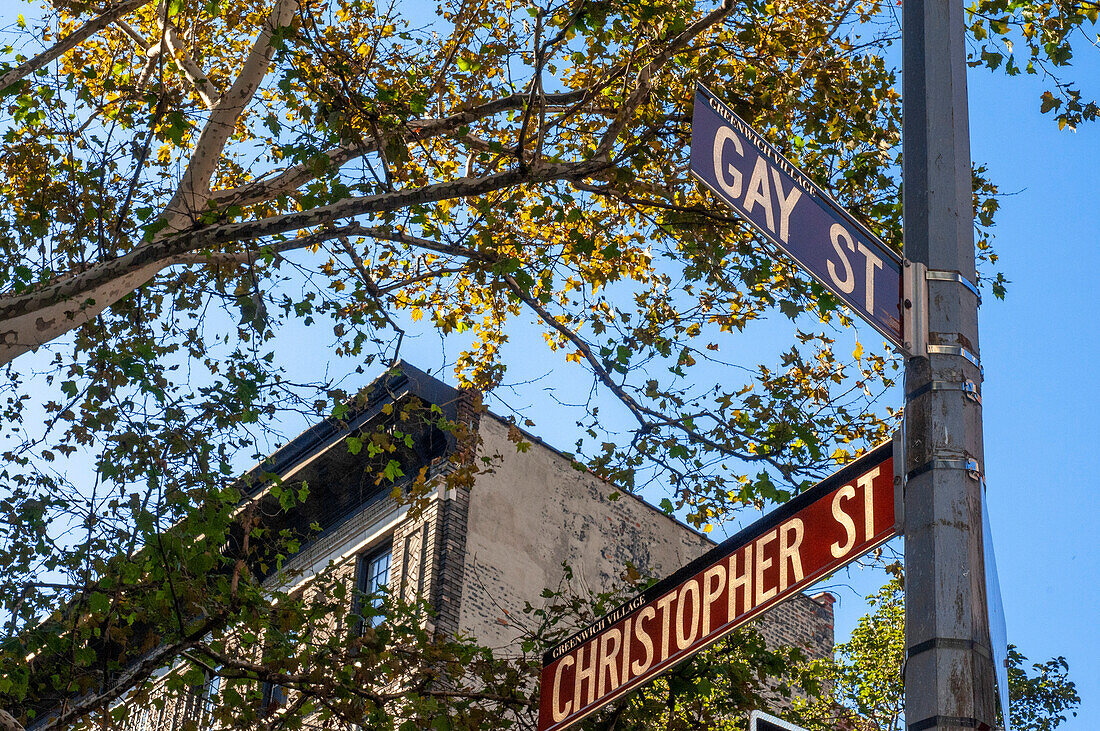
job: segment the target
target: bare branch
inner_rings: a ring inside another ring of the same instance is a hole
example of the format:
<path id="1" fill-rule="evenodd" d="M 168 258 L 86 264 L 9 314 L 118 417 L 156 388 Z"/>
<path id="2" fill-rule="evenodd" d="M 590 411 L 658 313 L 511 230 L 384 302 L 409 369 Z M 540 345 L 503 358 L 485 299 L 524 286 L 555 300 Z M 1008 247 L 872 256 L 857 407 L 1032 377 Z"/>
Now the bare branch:
<path id="1" fill-rule="evenodd" d="M 671 59 L 686 48 L 694 38 L 716 24 L 732 11 L 734 4 L 733 0 L 723 0 L 722 5 L 694 23 L 668 42 L 658 54 L 638 72 L 637 85 L 603 135 L 597 149 L 597 156 L 608 155 L 612 146 L 625 127 L 634 111 L 648 96 L 652 88 L 653 75 Z"/>
<path id="2" fill-rule="evenodd" d="M 164 266 L 183 265 L 228 265 L 251 264 L 269 254 L 277 255 L 287 251 L 310 247 L 330 239 L 359 234 L 363 227 L 356 225 L 321 230 L 312 234 L 246 251 L 221 253 L 213 252 L 194 252 L 178 255 L 167 262 Z"/>
<path id="3" fill-rule="evenodd" d="M 212 192 L 210 199 L 219 206 L 234 205 L 245 206 L 267 201 L 279 195 L 293 191 L 317 177 L 317 169 L 325 170 L 333 167 L 337 168 L 375 150 L 375 146 L 372 141 L 364 145 L 336 148 L 320 154 L 328 158 L 328 164 L 301 164 L 291 167 L 272 177 L 258 179 L 237 187 Z"/>
<path id="4" fill-rule="evenodd" d="M 460 256 L 468 259 L 491 263 L 498 260 L 488 252 L 483 252 L 457 245 L 445 244 L 417 237 L 407 233 L 383 227 L 364 227 L 356 234 L 382 240 L 391 241 L 429 250 L 445 255 Z"/>
<path id="5" fill-rule="evenodd" d="M 377 300 L 382 300 L 383 293 L 377 285 L 367 269 L 363 261 L 346 237 L 341 237 L 341 243 L 343 248 L 352 260 L 369 294 Z M 398 334 L 398 338 L 394 353 L 389 362 L 388 367 L 392 368 L 396 366 L 400 356 L 401 347 L 406 333 L 392 318 L 381 302 L 379 301 L 379 307 L 382 316 Z"/>
<path id="6" fill-rule="evenodd" d="M 53 46 L 0 77 L 0 92 L 13 84 L 44 67 L 88 38 L 109 25 L 116 20 L 149 3 L 152 0 L 127 0 L 101 13 Z"/>
<path id="7" fill-rule="evenodd" d="M 325 206 L 259 220 L 192 228 L 143 245 L 120 257 L 93 265 L 80 273 L 31 292 L 0 299 L 0 365 L 84 323 L 151 279 L 163 268 L 172 264 L 181 255 L 217 249 L 228 243 L 246 241 L 325 225 L 342 218 L 391 212 L 415 205 L 476 196 L 519 185 L 559 180 L 584 179 L 600 173 L 608 164 L 595 159 L 580 162 L 549 164 L 525 173 L 514 170 L 476 178 L 461 178 L 413 189 L 347 199 Z"/>
<path id="8" fill-rule="evenodd" d="M 379 150 L 373 139 L 360 145 L 335 148 L 323 153 L 329 159 L 328 166 L 305 163 L 294 166 L 270 178 L 250 182 L 238 187 L 213 192 L 209 198 L 219 205 L 250 205 L 269 200 L 277 196 L 294 190 L 317 177 L 317 171 L 340 167 L 347 163 Z M 517 93 L 494 100 L 446 117 L 410 121 L 405 126 L 412 141 L 421 141 L 448 134 L 454 134 L 462 127 L 484 118 L 523 107 L 525 96 Z M 595 94 L 587 89 L 573 92 L 544 95 L 548 105 L 558 106 L 582 104 Z"/>
<path id="9" fill-rule="evenodd" d="M 170 52 L 170 56 L 194 88 L 205 106 L 212 110 L 217 107 L 221 99 L 220 94 L 191 56 L 179 37 L 178 31 L 174 24 L 158 16 L 158 20 L 161 24 L 164 32 L 164 42 Z"/>
<path id="10" fill-rule="evenodd" d="M 209 193 L 209 183 L 220 160 L 222 152 L 237 123 L 267 72 L 274 54 L 271 40 L 276 29 L 289 25 L 298 6 L 296 0 L 278 0 L 258 36 L 234 84 L 221 98 L 204 127 L 178 189 L 162 215 L 170 229 L 181 230 L 191 223 L 195 213 L 203 210 Z"/>
<path id="11" fill-rule="evenodd" d="M 381 294 L 387 294 L 424 280 L 440 277 L 449 274 L 459 273 L 465 271 L 466 267 L 462 266 L 456 266 L 452 267 L 442 267 L 434 269 L 430 269 L 420 274 L 400 281 L 379 289 Z"/>
<path id="12" fill-rule="evenodd" d="M 626 390 L 621 384 L 615 382 L 608 370 L 592 351 L 590 346 L 573 330 L 562 323 L 547 310 L 509 275 L 505 274 L 503 278 L 509 289 L 547 324 L 577 348 L 599 379 L 628 409 L 638 422 L 643 433 L 651 432 L 658 425 L 682 431 L 691 442 L 701 444 L 721 454 L 727 454 L 748 461 L 764 461 L 780 470 L 786 477 L 791 471 L 768 454 L 738 452 L 707 437 L 696 429 L 690 428 L 682 421 L 675 420 L 652 408 L 641 405 Z"/>
<path id="13" fill-rule="evenodd" d="M 632 396 L 619 384 L 612 379 L 610 373 L 593 353 L 589 345 L 573 330 L 565 326 L 515 281 L 511 275 L 504 274 L 503 278 L 509 289 L 547 324 L 575 346 L 589 364 L 599 379 L 631 412 L 645 431 L 653 427 L 646 417 L 644 410 Z"/>
<path id="14" fill-rule="evenodd" d="M 118 28 L 134 42 L 138 46 L 142 49 L 142 51 L 148 53 L 153 46 L 144 37 L 124 20 L 118 19 L 114 21 L 114 25 Z"/>

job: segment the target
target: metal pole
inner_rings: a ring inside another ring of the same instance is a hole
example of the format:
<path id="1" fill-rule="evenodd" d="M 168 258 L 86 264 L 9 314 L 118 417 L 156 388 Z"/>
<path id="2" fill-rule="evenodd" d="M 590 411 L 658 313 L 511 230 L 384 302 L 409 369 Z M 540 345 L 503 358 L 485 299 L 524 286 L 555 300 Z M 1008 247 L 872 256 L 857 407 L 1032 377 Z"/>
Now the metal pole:
<path id="1" fill-rule="evenodd" d="M 963 0 L 903 0 L 903 178 L 905 258 L 927 266 L 928 353 L 913 353 L 906 365 L 905 443 L 906 447 L 905 527 L 906 619 L 905 713 L 907 731 L 994 728 L 995 708 L 982 546 L 983 448 L 977 325 L 971 165 L 969 148 Z"/>

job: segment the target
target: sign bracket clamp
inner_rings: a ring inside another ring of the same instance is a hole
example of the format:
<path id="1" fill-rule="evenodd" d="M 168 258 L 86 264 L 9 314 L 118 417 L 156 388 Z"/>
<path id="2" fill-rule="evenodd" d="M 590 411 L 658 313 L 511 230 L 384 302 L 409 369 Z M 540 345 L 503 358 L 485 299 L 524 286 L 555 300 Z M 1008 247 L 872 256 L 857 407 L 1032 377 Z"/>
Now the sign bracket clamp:
<path id="1" fill-rule="evenodd" d="M 930 343 L 928 312 L 928 281 L 956 282 L 961 284 L 981 302 L 981 297 L 976 285 L 957 271 L 930 270 L 923 263 L 904 260 L 902 264 L 903 352 L 910 357 L 926 357 L 930 355 L 953 355 L 963 357 L 978 368 L 984 379 L 984 369 L 977 354 L 964 346 L 935 344 Z"/>
<path id="2" fill-rule="evenodd" d="M 967 399 L 981 405 L 982 401 L 980 392 L 976 384 L 970 380 L 965 380 L 961 382 L 938 380 L 933 380 L 905 394 L 905 399 L 907 403 L 929 392 L 952 391 L 961 391 Z"/>

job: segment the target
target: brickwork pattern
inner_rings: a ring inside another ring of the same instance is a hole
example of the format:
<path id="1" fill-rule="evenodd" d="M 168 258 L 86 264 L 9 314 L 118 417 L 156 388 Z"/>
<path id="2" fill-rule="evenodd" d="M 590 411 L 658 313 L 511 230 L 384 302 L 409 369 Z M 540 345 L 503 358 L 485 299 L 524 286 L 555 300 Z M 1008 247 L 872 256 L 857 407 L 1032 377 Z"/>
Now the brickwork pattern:
<path id="1" fill-rule="evenodd" d="M 440 506 L 440 525 L 436 540 L 431 544 L 434 563 L 433 582 L 431 597 L 432 604 L 437 613 L 436 631 L 453 635 L 458 633 L 461 611 L 462 589 L 465 579 L 466 538 L 471 489 L 462 484 L 445 491 Z M 482 409 L 480 393 L 464 388 L 459 393 L 456 409 L 456 421 L 465 433 L 460 436 L 456 451 L 454 468 L 470 467 L 476 457 L 476 444 Z"/>
<path id="2" fill-rule="evenodd" d="M 421 598 L 430 599 L 436 571 L 436 559 L 433 547 L 438 540 L 440 524 L 440 503 L 437 499 L 431 503 L 416 520 L 405 520 L 397 524 L 392 535 L 393 551 L 390 572 L 390 589 L 401 599 L 411 602 Z"/>
<path id="3" fill-rule="evenodd" d="M 390 588 L 403 600 L 428 599 L 435 612 L 431 627 L 439 633 L 472 635 L 480 642 L 505 652 L 522 632 L 524 602 L 539 604 L 541 589 L 560 585 L 563 559 L 574 567 L 579 585 L 600 592 L 622 582 L 619 574 L 628 563 L 645 573 L 665 575 L 709 549 L 714 543 L 630 495 L 613 498 L 614 488 L 589 473 L 575 470 L 568 458 L 537 441 L 527 453 L 518 453 L 505 436 L 509 427 L 496 417 L 484 417 L 478 393 L 459 391 L 456 419 L 466 430 L 455 446 L 456 460 L 433 463 L 431 474 L 441 482 L 440 495 L 414 520 L 396 520 L 403 509 L 391 496 L 384 496 L 344 519 L 290 560 L 282 575 L 292 584 L 327 567 L 331 560 L 339 560 L 336 576 L 352 590 L 356 585 L 359 555 L 391 540 Z M 833 647 L 832 597 L 799 595 L 767 612 L 755 624 L 770 647 L 800 647 L 810 658 L 831 658 Z M 175 731 L 183 717 L 202 717 L 201 700 L 185 695 L 159 714 L 138 713 L 126 731 Z M 447 473 L 477 459 L 479 434 L 482 452 L 500 455 L 495 472 L 484 475 L 472 488 L 459 484 L 448 489 L 444 483 Z M 330 631 L 348 632 L 342 615 Z"/>
<path id="4" fill-rule="evenodd" d="M 783 646 L 795 647 L 803 650 L 811 659 L 824 659 L 832 657 L 834 642 L 834 622 L 831 596 L 826 594 L 813 597 L 799 594 L 772 608 L 755 623 L 757 628 L 770 648 L 777 648 Z"/>
<path id="5" fill-rule="evenodd" d="M 523 633 L 523 602 L 539 605 L 541 589 L 558 587 L 564 577 L 563 560 L 574 570 L 575 589 L 605 591 L 622 585 L 621 572 L 630 564 L 644 574 L 664 577 L 711 548 L 715 543 L 631 495 L 614 496 L 615 488 L 586 471 L 574 469 L 569 459 L 533 438 L 527 451 L 517 452 L 508 425 L 495 417 L 482 419 L 481 430 L 485 454 L 500 455 L 494 472 L 475 483 L 470 511 L 461 629 L 493 648 L 505 648 Z M 756 624 L 770 647 L 791 646 L 800 648 L 811 658 L 832 656 L 833 622 L 831 602 L 798 595 L 765 613 Z"/>

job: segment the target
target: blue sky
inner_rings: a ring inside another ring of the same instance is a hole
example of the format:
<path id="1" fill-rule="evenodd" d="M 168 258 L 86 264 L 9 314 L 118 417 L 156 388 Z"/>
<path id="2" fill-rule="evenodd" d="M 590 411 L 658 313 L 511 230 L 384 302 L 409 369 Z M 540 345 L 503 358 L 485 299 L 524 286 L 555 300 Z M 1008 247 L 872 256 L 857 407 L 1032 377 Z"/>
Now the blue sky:
<path id="1" fill-rule="evenodd" d="M 1010 285 L 1004 303 L 987 295 L 980 313 L 981 354 L 986 374 L 983 390 L 988 497 L 1009 637 L 1033 661 L 1066 655 L 1083 700 L 1079 715 L 1061 727 L 1066 731 L 1091 731 L 1100 727 L 1100 580 L 1093 526 L 1099 515 L 1100 449 L 1093 444 L 1100 401 L 1095 295 L 1100 264 L 1100 188 L 1096 169 L 1100 163 L 1100 126 L 1086 124 L 1076 132 L 1059 131 L 1053 120 L 1038 113 L 1040 86 L 1037 78 L 1011 79 L 976 68 L 969 73 L 973 159 L 986 164 L 1005 195 L 997 221 L 997 250 Z M 858 597 L 880 586 L 883 577 L 855 571 L 828 584 L 840 596 L 837 618 L 838 640 L 842 640 L 865 609 Z M 1100 50 L 1082 44 L 1073 77 L 1085 81 L 1085 90 L 1100 95 Z M 569 448 L 572 414 L 560 423 L 549 417 L 534 430 L 556 446 Z M 424 338 L 408 347 L 408 358 L 417 363 L 417 353 L 436 353 L 417 365 L 431 366 L 439 362 L 439 340 Z M 30 13 L 26 4 L 0 0 L 0 26 L 12 21 L 16 12 Z M 860 327 L 861 338 L 869 345 L 882 341 L 869 327 Z"/>
<path id="2" fill-rule="evenodd" d="M 1100 208 L 1097 167 L 1100 162 L 1100 129 L 1095 124 L 1060 133 L 1055 122 L 1039 115 L 1036 79 L 1013 80 L 972 69 L 970 76 L 972 157 L 989 164 L 991 174 L 1006 193 L 997 222 L 997 245 L 1007 277 L 1013 280 L 1004 303 L 987 297 L 980 313 L 981 354 L 986 373 L 983 395 L 987 488 L 1009 637 L 1032 660 L 1065 654 L 1084 703 L 1078 717 L 1061 727 L 1069 731 L 1100 729 L 1100 583 L 1094 525 L 1100 503 L 1097 494 L 1100 453 L 1094 442 L 1100 392 L 1096 380 L 1100 351 L 1094 331 L 1096 279 L 1100 266 Z M 1100 91 L 1100 49 L 1083 47 L 1075 75 L 1094 94 Z"/>

